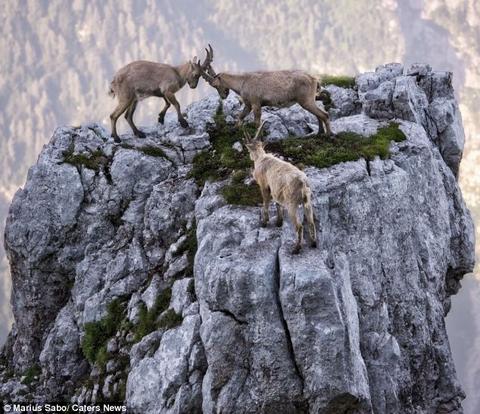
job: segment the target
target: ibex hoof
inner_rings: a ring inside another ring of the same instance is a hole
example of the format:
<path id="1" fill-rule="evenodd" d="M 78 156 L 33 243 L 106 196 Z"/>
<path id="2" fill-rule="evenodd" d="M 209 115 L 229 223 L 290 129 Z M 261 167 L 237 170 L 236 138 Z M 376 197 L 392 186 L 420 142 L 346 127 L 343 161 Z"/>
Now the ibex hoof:
<path id="1" fill-rule="evenodd" d="M 276 222 L 276 226 L 278 227 L 282 227 L 283 223 L 283 220 L 277 220 Z"/>
<path id="2" fill-rule="evenodd" d="M 184 119 L 181 119 L 179 120 L 181 127 L 186 128 L 190 127 L 189 126 L 188 122 Z"/>
<path id="3" fill-rule="evenodd" d="M 120 143 L 121 141 L 119 137 L 117 136 L 119 135 L 112 135 L 114 134 L 110 135 L 113 137 L 115 143 Z"/>
<path id="4" fill-rule="evenodd" d="M 310 247 L 315 248 L 317 247 L 317 242 L 316 241 L 313 241 L 310 243 Z"/>
<path id="5" fill-rule="evenodd" d="M 139 138 L 145 138 L 146 136 L 146 134 L 144 132 L 140 131 L 136 131 L 135 135 Z"/>
<path id="6" fill-rule="evenodd" d="M 164 122 L 164 117 L 159 117 L 158 119 L 158 123 L 162 124 L 163 126 Z"/>
<path id="7" fill-rule="evenodd" d="M 262 228 L 266 228 L 268 223 L 265 221 L 261 221 L 260 225 Z"/>

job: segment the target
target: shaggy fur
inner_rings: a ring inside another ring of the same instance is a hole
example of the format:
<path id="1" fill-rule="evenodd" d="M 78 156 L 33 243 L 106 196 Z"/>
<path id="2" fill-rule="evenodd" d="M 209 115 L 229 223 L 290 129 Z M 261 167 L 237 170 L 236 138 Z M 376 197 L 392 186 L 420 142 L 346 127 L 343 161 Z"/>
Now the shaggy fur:
<path id="1" fill-rule="evenodd" d="M 283 208 L 286 209 L 291 220 L 295 227 L 297 235 L 297 241 L 292 253 L 299 253 L 303 240 L 303 226 L 298 218 L 297 211 L 299 205 L 303 205 L 312 248 L 316 246 L 316 232 L 311 201 L 311 192 L 306 175 L 295 166 L 278 158 L 271 154 L 265 152 L 263 143 L 257 139 L 264 124 L 262 123 L 258 130 L 253 141 L 245 131 L 246 146 L 249 152 L 250 157 L 254 163 L 253 177 L 258 184 L 262 193 L 263 204 L 261 226 L 267 226 L 269 219 L 268 207 L 271 200 L 276 201 L 277 211 L 277 226 L 283 225 Z"/>

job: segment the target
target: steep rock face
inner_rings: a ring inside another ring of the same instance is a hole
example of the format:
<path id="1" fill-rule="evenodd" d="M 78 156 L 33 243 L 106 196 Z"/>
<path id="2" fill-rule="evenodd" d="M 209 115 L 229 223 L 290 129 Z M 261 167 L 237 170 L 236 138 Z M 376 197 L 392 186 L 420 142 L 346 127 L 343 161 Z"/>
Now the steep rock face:
<path id="1" fill-rule="evenodd" d="M 259 207 L 229 206 L 221 192 L 227 181 L 207 182 L 200 188 L 189 175 L 194 154 L 209 148 L 208 124 L 213 122 L 219 98 L 213 95 L 187 108 L 190 130 L 179 129 L 173 116 L 164 125 L 148 131 L 145 141 L 127 136 L 120 146 L 113 143 L 101 127 L 59 128 L 13 200 L 4 237 L 12 270 L 15 323 L 3 352 L 1 398 L 30 401 L 64 398 L 82 403 L 125 400 L 131 412 L 202 413 L 422 413 L 461 412 L 462 391 L 457 380 L 443 321 L 462 276 L 473 268 L 473 226 L 456 181 L 463 145 L 463 127 L 451 86 L 451 75 L 432 71 L 426 64 L 405 69 L 394 63 L 358 77 L 356 89 L 328 87 L 332 100 L 332 130 L 371 135 L 393 118 L 408 139 L 391 143 L 389 159 L 358 160 L 320 169 L 307 166 L 318 233 L 318 249 L 305 248 L 299 256 L 290 254 L 295 235 L 288 220 L 280 227 L 259 228 Z M 264 109 L 269 141 L 278 141 L 289 135 L 305 135 L 316 128 L 316 119 L 297 105 L 287 109 Z M 241 107 L 232 95 L 223 104 L 226 121 L 231 123 Z"/>

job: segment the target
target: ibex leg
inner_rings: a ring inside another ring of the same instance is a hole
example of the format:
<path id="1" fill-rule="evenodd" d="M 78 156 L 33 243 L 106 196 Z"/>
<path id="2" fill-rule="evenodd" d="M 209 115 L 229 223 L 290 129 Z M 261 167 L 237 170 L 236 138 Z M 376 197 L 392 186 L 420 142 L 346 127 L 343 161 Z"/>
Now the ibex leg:
<path id="1" fill-rule="evenodd" d="M 311 247 L 316 247 L 317 245 L 316 230 L 314 220 L 313 211 L 312 206 L 310 201 L 309 201 L 305 203 L 304 204 L 304 212 L 308 225 L 308 230 L 310 239 L 310 243 Z"/>
<path id="2" fill-rule="evenodd" d="M 252 107 L 250 103 L 245 103 L 245 105 L 242 111 L 239 115 L 237 123 L 237 127 L 240 127 L 243 122 L 244 118 L 251 112 Z"/>
<path id="3" fill-rule="evenodd" d="M 279 228 L 280 227 L 283 225 L 283 206 L 282 206 L 278 203 L 276 203 L 277 216 L 276 220 L 276 224 Z"/>
<path id="4" fill-rule="evenodd" d="M 261 220 L 261 225 L 262 227 L 266 227 L 268 223 L 269 219 L 269 212 L 268 210 L 271 199 L 271 193 L 269 188 L 264 188 L 260 187 L 261 192 L 263 201 L 262 215 Z"/>
<path id="5" fill-rule="evenodd" d="M 297 216 L 297 206 L 295 205 L 289 205 L 287 209 L 288 209 L 288 213 L 291 220 L 295 228 L 297 236 L 297 241 L 292 251 L 293 254 L 298 254 L 300 251 L 303 240 L 303 227 L 300 221 Z"/>
<path id="6" fill-rule="evenodd" d="M 136 108 L 138 101 L 134 100 L 127 110 L 125 114 L 125 117 L 128 123 L 136 136 L 140 138 L 145 138 L 146 135 L 135 126 L 133 119 L 133 115 L 136 109 Z"/>
<path id="7" fill-rule="evenodd" d="M 165 102 L 165 105 L 161 112 L 160 112 L 158 117 L 158 121 L 160 124 L 164 124 L 164 121 L 165 115 L 167 111 L 171 105 L 169 101 L 168 100 L 164 98 Z"/>
<path id="8" fill-rule="evenodd" d="M 131 105 L 132 101 L 133 100 L 129 100 L 129 101 L 120 102 L 110 116 L 111 122 L 112 137 L 113 137 L 115 142 L 119 143 L 120 142 L 120 138 L 118 136 L 116 127 L 116 123 L 118 119 L 125 110 Z"/>
<path id="9" fill-rule="evenodd" d="M 183 128 L 187 128 L 189 126 L 188 123 L 183 116 L 180 109 L 180 106 L 173 93 L 169 92 L 165 92 L 165 98 L 174 106 L 177 112 L 178 120 L 180 124 Z"/>
<path id="10" fill-rule="evenodd" d="M 318 134 L 324 133 L 323 125 L 325 125 L 327 135 L 331 136 L 332 134 L 330 126 L 329 117 L 328 113 L 322 110 L 316 105 L 314 101 L 313 102 L 309 102 L 305 104 L 300 104 L 302 107 L 317 117 L 319 125 L 319 129 Z"/>

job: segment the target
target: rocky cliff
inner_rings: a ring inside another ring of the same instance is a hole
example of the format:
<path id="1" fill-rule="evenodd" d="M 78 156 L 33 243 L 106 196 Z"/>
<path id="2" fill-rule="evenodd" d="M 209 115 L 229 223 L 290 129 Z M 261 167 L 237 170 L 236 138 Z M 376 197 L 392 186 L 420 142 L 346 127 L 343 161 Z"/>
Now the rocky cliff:
<path id="1" fill-rule="evenodd" d="M 327 86 L 333 131 L 338 135 L 337 142 L 326 147 L 302 137 L 316 128 L 316 119 L 297 106 L 286 109 L 264 109 L 270 148 L 293 162 L 301 162 L 311 182 L 319 248 L 305 247 L 299 256 L 290 254 L 294 236 L 291 225 L 260 227 L 255 186 L 247 175 L 248 160 L 231 124 L 241 108 L 235 96 L 228 97 L 219 113 L 217 95 L 195 103 L 186 110 L 190 130 L 179 129 L 175 117 L 149 132 L 145 140 L 126 135 L 118 146 L 99 125 L 58 129 L 29 172 L 26 185 L 15 194 L 6 223 L 5 244 L 12 272 L 12 306 L 16 320 L 2 354 L 0 395 L 3 399 L 31 401 L 63 400 L 76 402 L 125 401 L 132 413 L 461 413 L 463 392 L 457 380 L 443 319 L 450 309 L 450 296 L 458 291 L 461 277 L 474 267 L 474 229 L 456 180 L 464 143 L 462 121 L 451 86 L 452 74 L 432 71 L 428 64 L 406 68 L 394 63 L 356 77 L 353 87 Z M 351 156 L 349 145 L 358 149 L 359 157 Z M 397 131 L 393 140 L 385 133 L 389 128 Z M 224 142 L 217 137 L 220 129 L 228 135 Z M 335 146 L 346 146 L 341 154 Z"/>

